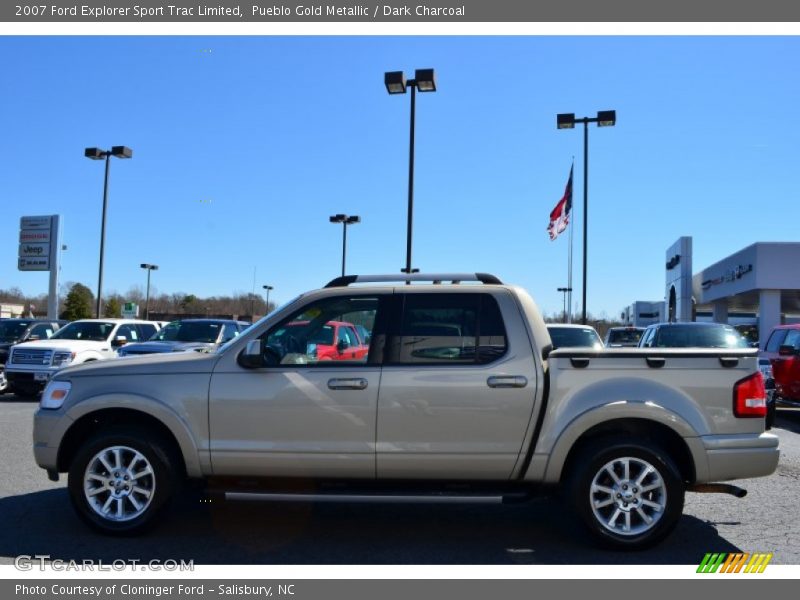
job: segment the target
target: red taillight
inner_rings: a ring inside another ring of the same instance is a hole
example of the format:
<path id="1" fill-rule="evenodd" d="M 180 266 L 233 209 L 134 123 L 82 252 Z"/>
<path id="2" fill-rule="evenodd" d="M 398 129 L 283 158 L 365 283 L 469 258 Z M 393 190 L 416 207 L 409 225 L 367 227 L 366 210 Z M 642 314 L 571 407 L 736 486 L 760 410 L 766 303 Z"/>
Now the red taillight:
<path id="1" fill-rule="evenodd" d="M 762 374 L 757 372 L 752 375 L 745 378 L 737 382 L 734 387 L 733 394 L 733 411 L 735 416 L 739 418 L 761 418 L 765 417 L 767 412 L 766 401 L 766 393 Z"/>

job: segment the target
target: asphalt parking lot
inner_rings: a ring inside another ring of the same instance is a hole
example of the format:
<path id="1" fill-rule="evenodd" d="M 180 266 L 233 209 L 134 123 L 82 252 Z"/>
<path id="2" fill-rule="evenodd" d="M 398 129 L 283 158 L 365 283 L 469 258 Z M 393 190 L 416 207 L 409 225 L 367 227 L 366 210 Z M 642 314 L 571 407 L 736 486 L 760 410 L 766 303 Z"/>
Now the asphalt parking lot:
<path id="1" fill-rule="evenodd" d="M 656 548 L 638 553 L 607 552 L 593 547 L 565 508 L 556 499 L 544 498 L 517 505 L 335 504 L 235 502 L 207 505 L 187 497 L 178 502 L 157 529 L 142 537 L 117 539 L 95 534 L 78 521 L 69 504 L 64 477 L 55 484 L 34 464 L 31 448 L 32 417 L 37 403 L 3 394 L 0 399 L 0 564 L 10 564 L 17 555 L 47 554 L 53 559 L 72 560 L 158 559 L 191 560 L 199 564 L 698 564 L 706 552 L 774 552 L 773 564 L 800 564 L 800 522 L 796 496 L 800 483 L 800 410 L 780 410 L 773 432 L 781 438 L 781 459 L 777 472 L 770 477 L 736 482 L 749 491 L 744 500 L 717 494 L 687 494 L 685 513 L 673 535 Z"/>

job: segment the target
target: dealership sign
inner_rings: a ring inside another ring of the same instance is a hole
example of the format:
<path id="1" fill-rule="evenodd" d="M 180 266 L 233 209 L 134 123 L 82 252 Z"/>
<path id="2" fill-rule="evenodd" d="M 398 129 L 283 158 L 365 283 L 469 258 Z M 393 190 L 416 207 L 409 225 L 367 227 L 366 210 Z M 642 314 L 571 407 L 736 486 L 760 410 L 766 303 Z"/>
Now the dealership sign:
<path id="1" fill-rule="evenodd" d="M 22 271 L 49 271 L 57 264 L 58 236 L 59 218 L 56 214 L 52 216 L 29 216 L 21 217 L 20 224 L 18 259 L 18 269 Z"/>
<path id="2" fill-rule="evenodd" d="M 19 245 L 19 257 L 49 257 L 50 253 L 50 243 L 25 243 Z"/>
<path id="3" fill-rule="evenodd" d="M 49 257 L 46 256 L 42 258 L 28 258 L 20 257 L 18 260 L 18 269 L 24 271 L 46 271 L 50 270 L 50 262 Z"/>
<path id="4" fill-rule="evenodd" d="M 724 282 L 730 282 L 738 280 L 744 275 L 752 271 L 754 266 L 751 263 L 746 265 L 739 265 L 735 268 L 726 270 L 721 276 L 715 278 L 704 280 L 701 285 L 705 291 L 714 285 L 720 284 Z"/>

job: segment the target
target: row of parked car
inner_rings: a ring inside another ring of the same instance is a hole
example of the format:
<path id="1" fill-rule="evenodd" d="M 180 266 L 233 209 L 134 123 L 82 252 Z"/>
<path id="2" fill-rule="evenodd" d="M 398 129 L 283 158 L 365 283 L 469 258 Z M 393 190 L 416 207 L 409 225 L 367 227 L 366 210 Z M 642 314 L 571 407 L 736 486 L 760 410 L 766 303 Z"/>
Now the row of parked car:
<path id="1" fill-rule="evenodd" d="M 70 322 L 58 320 L 28 319 L 0 319 L 0 393 L 9 391 L 28 396 L 37 394 L 55 372 L 66 366 L 119 357 L 168 352 L 201 351 L 216 347 L 233 339 L 251 324 L 241 321 L 218 319 L 190 319 L 166 323 L 162 322 L 125 319 L 87 319 Z"/>
<path id="2" fill-rule="evenodd" d="M 676 348 L 746 348 L 751 346 L 750 342 L 733 327 L 725 324 L 692 322 L 694 323 L 662 323 L 651 325 L 647 328 L 623 327 L 610 328 L 603 343 L 595 329 L 589 326 L 555 324 L 547 325 L 554 347 L 584 347 L 598 350 L 605 347 Z M 768 394 L 768 406 L 767 425 L 771 426 L 774 420 L 776 405 L 800 407 L 800 323 L 774 327 L 765 346 L 759 354 L 759 368 L 763 376 Z"/>

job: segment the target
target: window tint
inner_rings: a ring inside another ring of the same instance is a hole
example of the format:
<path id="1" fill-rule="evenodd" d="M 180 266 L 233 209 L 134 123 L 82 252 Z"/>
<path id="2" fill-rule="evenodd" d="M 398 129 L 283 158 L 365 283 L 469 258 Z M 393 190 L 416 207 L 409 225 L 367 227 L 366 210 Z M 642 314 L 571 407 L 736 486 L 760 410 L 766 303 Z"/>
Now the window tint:
<path id="1" fill-rule="evenodd" d="M 566 327 L 550 326 L 548 329 L 554 349 L 570 347 L 579 347 L 597 349 L 602 349 L 602 343 L 598 335 L 594 329 L 577 327 Z"/>
<path id="2" fill-rule="evenodd" d="M 29 335 L 29 338 L 33 337 L 37 337 L 42 340 L 47 339 L 54 333 L 53 325 L 46 323 L 41 323 L 43 324 L 38 324 L 31 328 Z"/>
<path id="3" fill-rule="evenodd" d="M 771 334 L 766 346 L 766 352 L 777 353 L 785 338 L 788 330 L 784 329 L 776 329 Z"/>
<path id="4" fill-rule="evenodd" d="M 223 326 L 222 337 L 222 344 L 232 339 L 238 335 L 238 331 L 236 325 L 231 323 L 228 323 Z"/>
<path id="5" fill-rule="evenodd" d="M 139 334 L 139 339 L 147 340 L 151 338 L 157 331 L 156 326 L 151 324 L 139 324 L 137 326 Z"/>
<path id="6" fill-rule="evenodd" d="M 107 341 L 115 326 L 114 322 L 97 322 L 77 321 L 71 323 L 60 329 L 50 338 L 53 339 L 85 340 L 98 341 Z"/>
<path id="7" fill-rule="evenodd" d="M 310 366 L 321 364 L 329 366 L 375 363 L 380 361 L 372 346 L 359 345 L 353 327 L 358 324 L 372 331 L 378 314 L 379 297 L 375 296 L 332 298 L 313 303 L 261 336 L 264 361 L 265 366 L 289 365 Z M 349 341 L 348 348 L 338 347 L 333 335 L 338 327 L 339 339 Z"/>
<path id="8" fill-rule="evenodd" d="M 732 327 L 710 325 L 706 326 L 686 325 L 670 325 L 661 328 L 658 333 L 656 341 L 656 347 L 696 347 L 719 348 L 740 348 L 747 347 L 746 340 Z"/>
<path id="9" fill-rule="evenodd" d="M 608 340 L 607 342 L 609 345 L 614 344 L 637 345 L 644 331 L 635 329 L 611 329 L 608 333 Z"/>
<path id="10" fill-rule="evenodd" d="M 504 327 L 497 303 L 491 296 L 483 294 L 407 294 L 405 298 L 400 328 L 391 338 L 388 351 L 388 362 L 396 364 L 471 364 L 491 362 L 505 353 L 507 345 Z"/>
<path id="11" fill-rule="evenodd" d="M 128 342 L 137 341 L 139 338 L 138 334 L 134 325 L 130 324 L 125 325 L 121 325 L 115 334 L 114 337 L 124 336 Z"/>
<path id="12" fill-rule="evenodd" d="M 783 345 L 788 345 L 792 346 L 796 349 L 800 349 L 800 330 L 793 330 L 787 330 L 787 333 L 783 342 Z"/>

